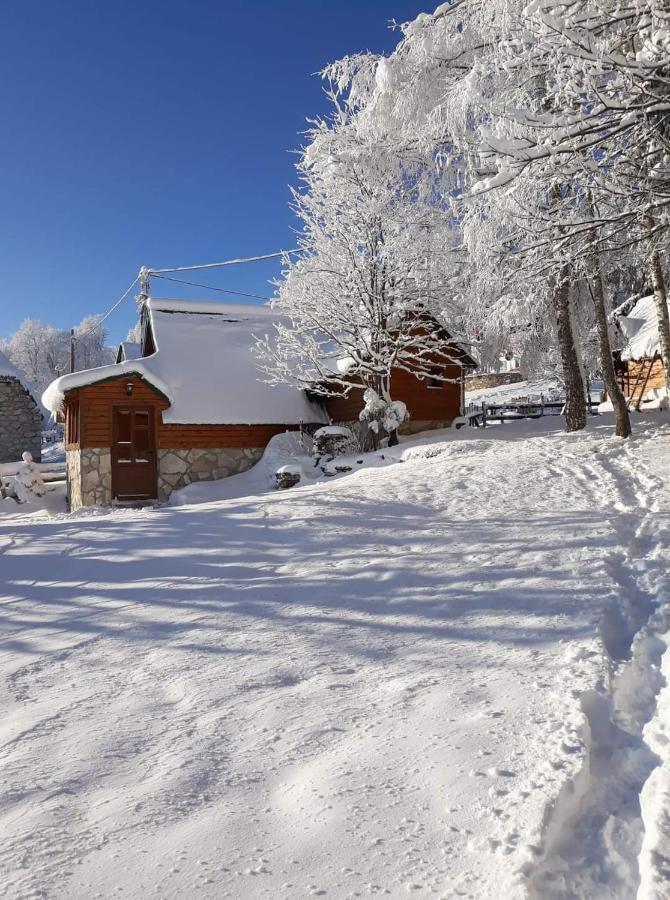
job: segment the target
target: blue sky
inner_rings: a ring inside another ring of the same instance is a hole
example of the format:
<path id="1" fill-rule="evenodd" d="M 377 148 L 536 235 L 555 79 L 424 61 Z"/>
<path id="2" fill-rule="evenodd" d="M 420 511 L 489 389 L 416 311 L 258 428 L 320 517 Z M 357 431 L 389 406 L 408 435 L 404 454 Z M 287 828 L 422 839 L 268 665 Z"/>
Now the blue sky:
<path id="1" fill-rule="evenodd" d="M 411 19 L 429 6 L 408 0 L 286 0 L 246 3 L 241 0 L 41 0 L 4 4 L 0 34 L 0 108 L 3 136 L 0 146 L 0 310 L 0 335 L 7 336 L 25 318 L 38 318 L 65 329 L 86 314 L 105 311 L 120 295 L 142 265 L 166 267 L 269 252 L 292 245 L 288 185 L 295 181 L 291 151 L 299 146 L 306 119 L 326 110 L 321 81 L 313 74 L 333 59 L 360 50 L 389 51 L 399 39 L 387 23 Z M 199 280 L 267 296 L 276 263 L 231 268 Z M 134 318 L 134 304 L 128 301 L 109 321 L 110 339 L 123 337 Z M 193 289 L 191 295 L 216 300 L 223 296 Z M 179 295 L 169 288 L 161 296 Z"/>

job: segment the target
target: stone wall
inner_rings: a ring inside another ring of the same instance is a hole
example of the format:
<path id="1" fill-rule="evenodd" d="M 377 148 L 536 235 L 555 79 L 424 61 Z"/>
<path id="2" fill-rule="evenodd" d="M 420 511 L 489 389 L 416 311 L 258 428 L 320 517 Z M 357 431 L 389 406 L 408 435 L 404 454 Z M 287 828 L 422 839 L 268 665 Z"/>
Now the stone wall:
<path id="1" fill-rule="evenodd" d="M 83 506 L 99 506 L 110 505 L 112 501 L 111 452 L 109 448 L 86 448 L 79 450 L 68 450 L 66 454 L 66 462 L 68 486 L 69 509 L 75 510 Z"/>
<path id="2" fill-rule="evenodd" d="M 41 438 L 42 416 L 37 405 L 18 379 L 0 376 L 0 463 L 19 461 L 25 451 L 31 452 L 34 461 L 39 462 L 41 458 Z"/>
<path id="3" fill-rule="evenodd" d="M 487 373 L 468 376 L 465 379 L 465 392 L 491 388 L 520 382 L 524 379 L 520 371 L 513 371 L 512 372 L 496 373 Z"/>
<path id="4" fill-rule="evenodd" d="M 194 482 L 216 480 L 240 473 L 250 468 L 261 458 L 264 448 L 208 448 L 204 449 L 158 449 L 158 501 L 166 501 L 172 492 L 182 488 Z"/>
<path id="5" fill-rule="evenodd" d="M 242 472 L 250 468 L 261 458 L 264 448 L 241 448 L 209 449 L 158 449 L 158 501 L 166 501 L 172 492 L 195 482 L 219 479 Z M 75 510 L 83 506 L 110 505 L 112 501 L 111 453 L 109 448 L 85 448 L 66 451 L 66 461 L 70 509 Z"/>

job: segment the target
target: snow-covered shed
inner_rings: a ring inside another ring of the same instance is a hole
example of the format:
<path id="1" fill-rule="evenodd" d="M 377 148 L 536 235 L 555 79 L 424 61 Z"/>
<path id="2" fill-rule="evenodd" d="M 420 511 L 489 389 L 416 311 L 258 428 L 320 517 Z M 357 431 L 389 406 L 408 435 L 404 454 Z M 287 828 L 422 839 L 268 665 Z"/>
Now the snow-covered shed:
<path id="1" fill-rule="evenodd" d="M 666 378 L 661 356 L 657 314 L 654 295 L 649 295 L 638 300 L 628 314 L 618 318 L 618 324 L 626 340 L 617 360 L 617 367 L 621 386 L 624 393 L 629 399 L 629 404 L 644 408 L 647 404 L 643 401 L 651 394 L 654 398 L 653 403 L 667 390 Z"/>
<path id="2" fill-rule="evenodd" d="M 10 363 L 6 356 L 0 352 L 0 463 L 13 462 L 21 459 L 22 453 L 26 451 L 30 452 L 35 460 L 39 461 L 41 457 L 41 440 L 42 414 L 31 394 L 24 374 Z"/>
<path id="3" fill-rule="evenodd" d="M 62 376 L 51 384 L 42 398 L 46 408 L 65 418 L 69 502 L 71 508 L 122 501 L 166 500 L 172 491 L 195 481 L 210 480 L 233 475 L 254 465 L 272 436 L 285 431 L 329 422 L 324 406 L 311 401 L 304 392 L 289 386 L 273 386 L 262 382 L 255 348 L 256 338 L 272 337 L 277 316 L 268 306 L 148 299 L 143 307 L 141 355 L 110 365 Z"/>

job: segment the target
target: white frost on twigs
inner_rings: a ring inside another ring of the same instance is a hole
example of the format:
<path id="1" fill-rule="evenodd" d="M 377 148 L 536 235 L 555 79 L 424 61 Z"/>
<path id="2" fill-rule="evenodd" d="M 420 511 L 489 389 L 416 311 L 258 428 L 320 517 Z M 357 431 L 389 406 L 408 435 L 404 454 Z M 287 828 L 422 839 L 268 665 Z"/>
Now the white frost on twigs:
<path id="1" fill-rule="evenodd" d="M 379 434 L 380 426 L 388 433 L 394 432 L 405 422 L 409 419 L 409 414 L 405 403 L 401 401 L 387 401 L 381 398 L 374 389 L 368 388 L 364 393 L 364 406 L 359 415 L 360 421 L 367 424 L 374 433 Z"/>

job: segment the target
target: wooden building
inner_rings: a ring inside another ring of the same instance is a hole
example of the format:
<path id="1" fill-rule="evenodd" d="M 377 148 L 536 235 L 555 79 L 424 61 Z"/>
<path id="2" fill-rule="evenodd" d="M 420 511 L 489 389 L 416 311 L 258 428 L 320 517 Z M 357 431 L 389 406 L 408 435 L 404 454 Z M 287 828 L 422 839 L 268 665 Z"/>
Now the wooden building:
<path id="1" fill-rule="evenodd" d="M 42 399 L 49 410 L 64 416 L 70 509 L 121 502 L 165 501 L 173 491 L 196 481 L 220 479 L 254 466 L 273 435 L 302 427 L 313 428 L 332 422 L 356 421 L 363 403 L 360 389 L 347 397 L 320 401 L 289 385 L 272 386 L 261 381 L 255 345 L 257 339 L 273 335 L 277 315 L 267 306 L 148 299 L 143 309 L 141 350 L 122 348 L 116 364 L 67 375 L 53 382 Z M 463 355 L 463 363 L 454 365 L 453 381 L 422 381 L 403 371 L 394 376 L 394 397 L 407 403 L 413 429 L 445 425 L 462 412 L 463 372 L 474 363 Z"/>
<path id="2" fill-rule="evenodd" d="M 626 340 L 623 350 L 615 352 L 615 366 L 619 382 L 624 394 L 628 399 L 630 408 L 639 410 L 654 409 L 667 405 L 667 381 L 660 353 L 657 315 L 654 295 L 639 299 L 627 316 L 619 317 L 618 324 Z"/>

